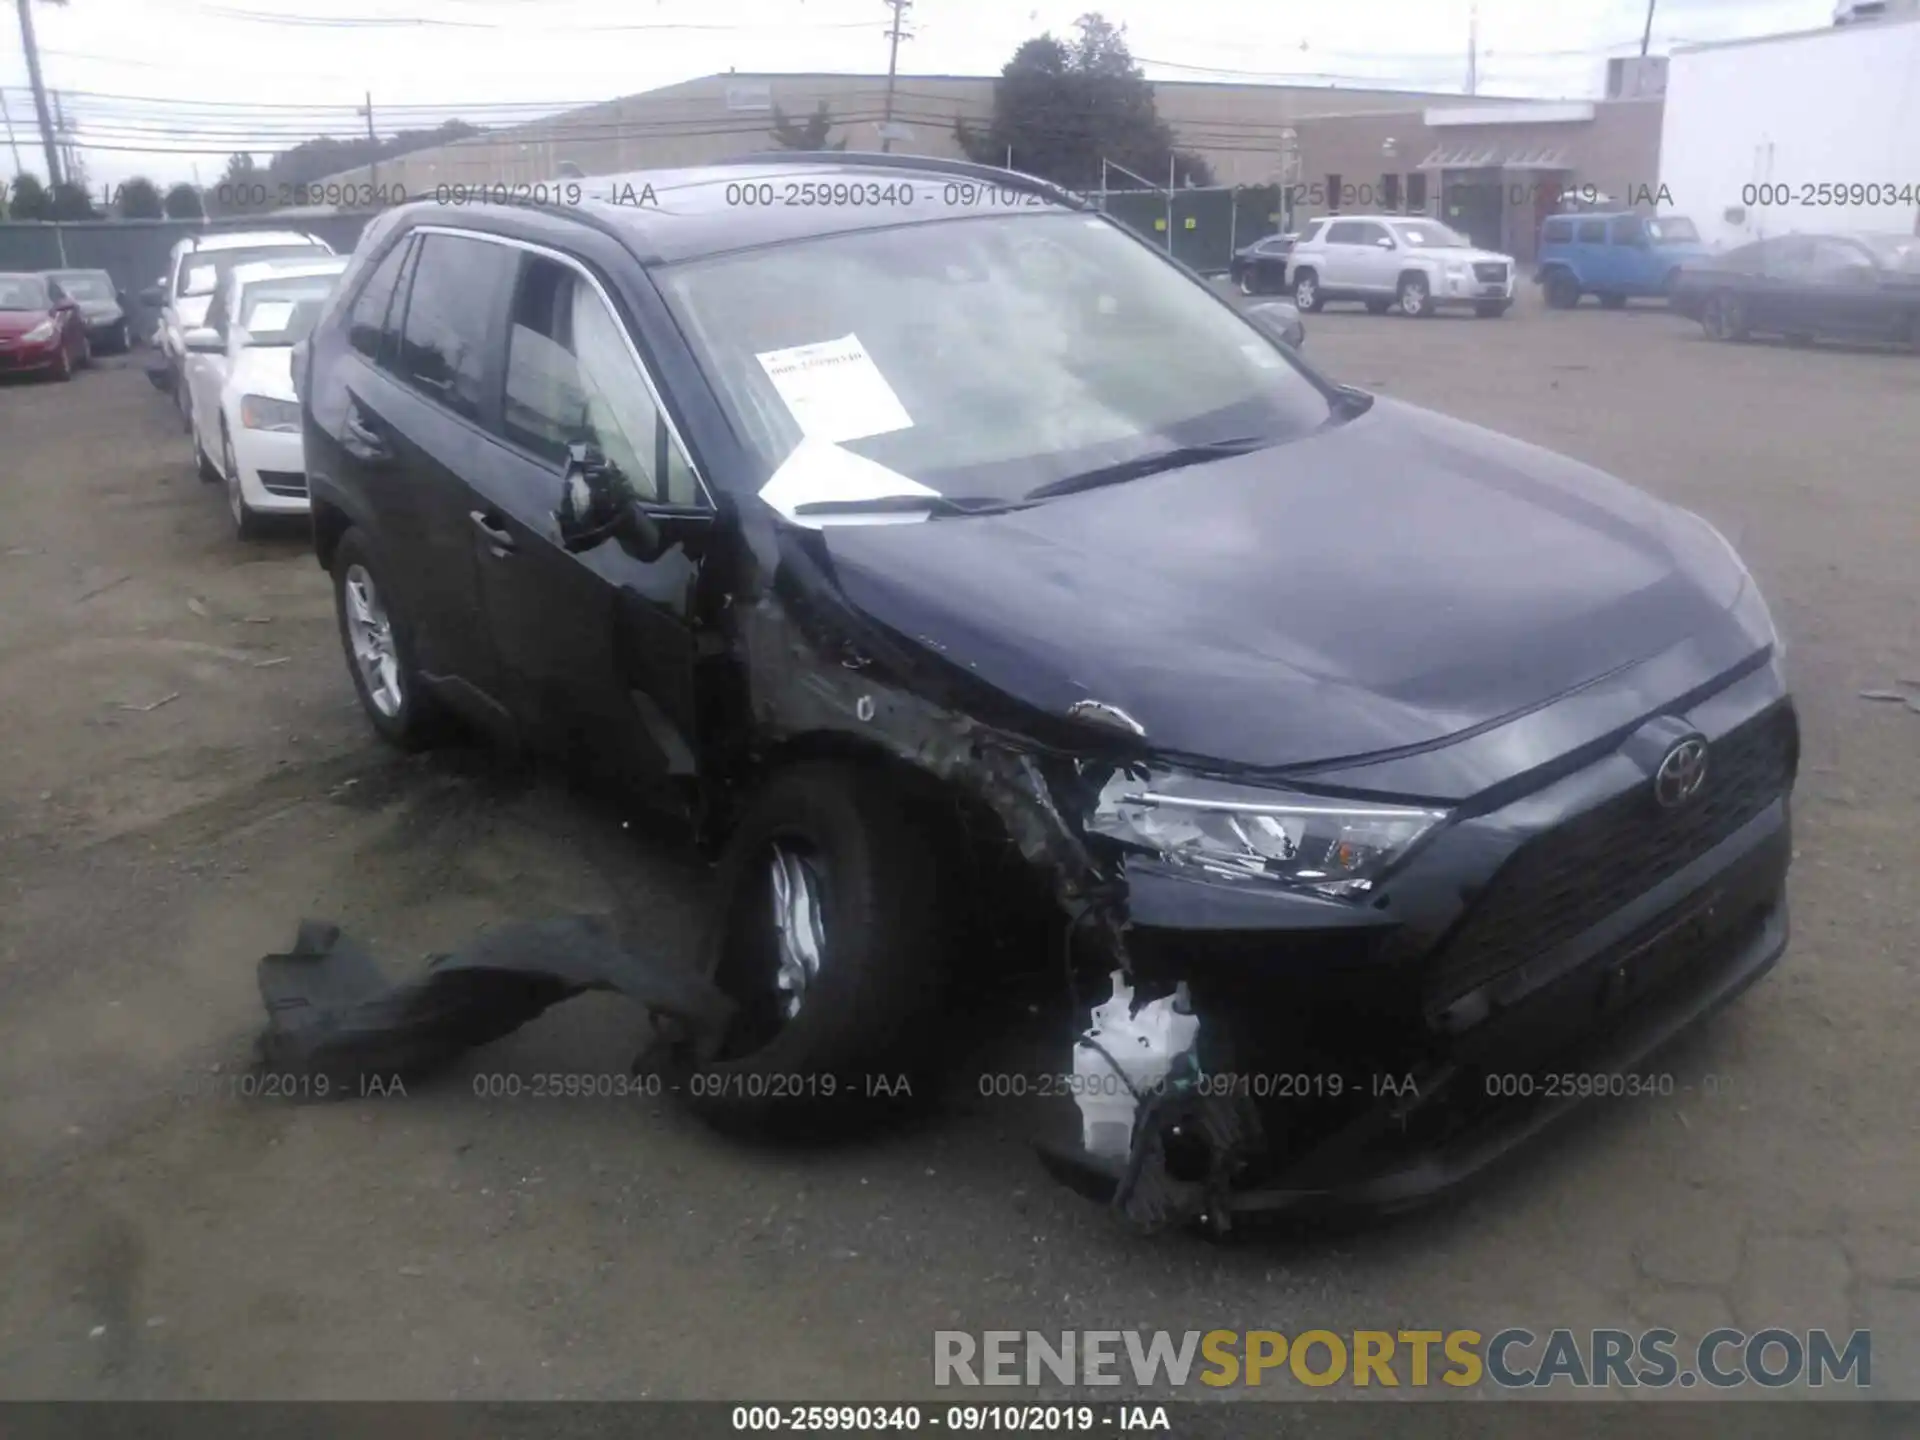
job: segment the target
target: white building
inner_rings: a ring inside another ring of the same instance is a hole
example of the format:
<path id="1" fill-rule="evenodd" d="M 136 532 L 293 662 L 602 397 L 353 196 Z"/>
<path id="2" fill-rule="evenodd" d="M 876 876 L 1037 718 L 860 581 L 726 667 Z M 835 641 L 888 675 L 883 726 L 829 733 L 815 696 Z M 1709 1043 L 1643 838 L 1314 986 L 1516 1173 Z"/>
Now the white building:
<path id="1" fill-rule="evenodd" d="M 1772 235 L 1821 230 L 1920 233 L 1920 13 L 1896 2 L 1882 14 L 1855 0 L 1831 29 L 1675 49 L 1668 70 L 1660 155 L 1660 177 L 1670 197 L 1661 207 L 1691 217 L 1708 243 L 1725 247 Z"/>

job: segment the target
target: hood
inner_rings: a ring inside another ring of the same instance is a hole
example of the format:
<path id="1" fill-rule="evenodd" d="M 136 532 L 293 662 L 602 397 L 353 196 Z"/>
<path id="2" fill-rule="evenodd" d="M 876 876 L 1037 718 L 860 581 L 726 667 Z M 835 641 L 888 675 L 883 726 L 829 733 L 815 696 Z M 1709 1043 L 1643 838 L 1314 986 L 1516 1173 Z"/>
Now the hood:
<path id="1" fill-rule="evenodd" d="M 1418 256 L 1424 256 L 1451 263 L 1475 263 L 1498 262 L 1512 267 L 1515 263 L 1513 257 L 1502 253 L 1469 246 L 1422 247 L 1412 252 Z"/>
<path id="2" fill-rule="evenodd" d="M 49 310 L 28 311 L 8 311 L 0 311 L 0 336 L 17 338 L 53 317 Z"/>
<path id="3" fill-rule="evenodd" d="M 292 346 L 248 346 L 240 350 L 232 360 L 227 383 L 235 394 L 252 394 L 291 402 L 297 399 L 291 380 Z"/>
<path id="4" fill-rule="evenodd" d="M 871 618 L 1025 703 L 1058 716 L 1082 698 L 1117 706 L 1141 723 L 1153 750 L 1236 766 L 1285 767 L 1437 742 L 1543 704 L 1716 626 L 1725 626 L 1746 574 L 1724 545 L 1700 543 L 1698 521 L 1580 463 L 1470 425 L 1380 398 L 1366 415 L 1288 445 L 1057 499 L 1007 514 L 898 525 L 832 526 L 820 532 L 844 594 Z"/>

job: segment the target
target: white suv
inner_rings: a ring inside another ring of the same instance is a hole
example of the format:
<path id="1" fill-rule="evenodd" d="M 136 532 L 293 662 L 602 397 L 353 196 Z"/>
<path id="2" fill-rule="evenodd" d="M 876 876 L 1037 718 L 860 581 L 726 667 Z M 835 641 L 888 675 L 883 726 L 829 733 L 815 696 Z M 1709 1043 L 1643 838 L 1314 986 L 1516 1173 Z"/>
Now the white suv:
<path id="1" fill-rule="evenodd" d="M 1408 317 L 1426 317 L 1439 305 L 1470 305 L 1478 316 L 1492 318 L 1504 315 L 1512 303 L 1517 266 L 1512 257 L 1474 247 L 1464 236 L 1425 216 L 1332 216 L 1312 221 L 1289 255 L 1289 278 L 1296 306 L 1303 312 L 1318 311 L 1327 301 L 1362 301 L 1371 313 L 1383 313 L 1396 302 Z"/>

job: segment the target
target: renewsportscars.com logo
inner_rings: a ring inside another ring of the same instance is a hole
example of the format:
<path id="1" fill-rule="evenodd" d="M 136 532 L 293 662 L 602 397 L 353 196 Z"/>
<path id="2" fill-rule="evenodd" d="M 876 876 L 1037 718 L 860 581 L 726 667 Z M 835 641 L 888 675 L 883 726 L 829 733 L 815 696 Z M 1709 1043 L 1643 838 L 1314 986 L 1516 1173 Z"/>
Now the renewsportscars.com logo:
<path id="1" fill-rule="evenodd" d="M 1253 1387 L 1275 1384 L 1469 1388 L 1488 1382 L 1499 1388 L 1680 1388 L 1850 1384 L 1863 1389 L 1871 1384 L 1871 1331 L 1855 1330 L 1840 1343 L 1825 1329 L 1712 1330 L 1688 1348 L 1674 1330 L 1554 1329 L 1541 1336 L 1521 1327 L 1484 1334 L 1474 1330 L 1151 1331 L 1134 1330 L 934 1332 L 933 1369 L 935 1386 L 1166 1386 Z"/>

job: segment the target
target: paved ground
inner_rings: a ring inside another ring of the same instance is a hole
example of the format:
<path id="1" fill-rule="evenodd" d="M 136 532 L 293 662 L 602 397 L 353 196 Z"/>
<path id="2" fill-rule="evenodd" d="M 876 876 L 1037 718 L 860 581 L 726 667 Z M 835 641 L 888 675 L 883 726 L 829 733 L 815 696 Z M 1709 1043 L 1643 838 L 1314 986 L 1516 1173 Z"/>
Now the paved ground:
<path id="1" fill-rule="evenodd" d="M 1615 1101 L 1463 1203 L 1387 1227 L 1221 1248 L 1182 1238 L 1138 1242 L 1037 1172 L 1015 1104 L 973 1099 L 916 1131 L 837 1153 L 798 1156 L 721 1141 L 666 1104 L 476 1099 L 476 1076 L 624 1069 L 636 1041 L 618 1002 L 567 1006 L 407 1098 L 310 1108 L 241 1102 L 227 1092 L 258 1020 L 252 967 L 308 914 L 341 919 L 402 964 L 505 919 L 578 908 L 615 913 L 632 934 L 686 944 L 702 885 L 593 803 L 464 757 L 400 762 L 378 748 L 355 714 L 323 578 L 297 542 L 237 546 L 215 492 L 197 483 L 164 401 L 124 365 L 59 386 L 0 385 L 0 1275 L 0 1394 L 128 1397 L 873 1397 L 928 1395 L 935 1328 L 1533 1326 L 1874 1326 L 1878 1392 L 1920 1396 L 1920 1163 L 1913 914 L 1920 897 L 1920 713 L 1856 693 L 1920 678 L 1914 559 L 1920 532 L 1920 358 L 1709 343 L 1664 313 L 1545 313 L 1528 305 L 1503 322 L 1313 316 L 1308 351 L 1341 377 L 1561 448 L 1705 513 L 1738 541 L 1773 599 L 1806 711 L 1793 948 L 1783 969 L 1670 1059 L 1683 1089 L 1669 1100 Z"/>

